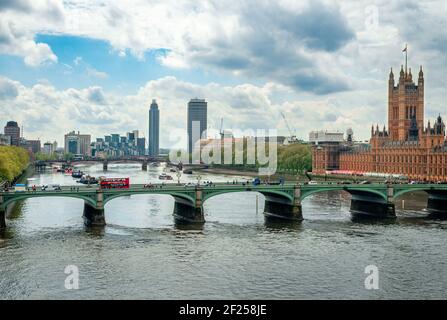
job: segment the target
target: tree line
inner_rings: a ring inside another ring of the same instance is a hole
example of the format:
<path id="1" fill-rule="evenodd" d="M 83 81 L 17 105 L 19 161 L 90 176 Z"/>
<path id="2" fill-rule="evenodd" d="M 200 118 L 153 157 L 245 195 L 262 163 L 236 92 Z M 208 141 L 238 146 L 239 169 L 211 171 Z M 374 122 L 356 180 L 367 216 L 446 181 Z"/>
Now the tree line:
<path id="1" fill-rule="evenodd" d="M 7 180 L 5 181 L 11 182 L 18 176 L 28 167 L 30 160 L 28 152 L 26 149 L 14 146 L 0 146 L 0 180 L 2 181 Z"/>
<path id="2" fill-rule="evenodd" d="M 295 143 L 296 144 L 282 145 L 278 145 L 276 150 L 277 154 L 277 171 L 282 172 L 288 172 L 296 174 L 302 174 L 306 171 L 312 171 L 312 155 L 311 146 L 307 144 Z M 257 161 L 253 164 L 247 164 L 247 154 L 256 154 L 258 145 L 249 147 L 247 139 L 243 139 L 243 159 L 242 164 L 237 164 L 234 145 L 233 142 L 232 155 L 232 164 L 224 164 L 224 148 L 221 149 L 221 165 L 217 164 L 210 164 L 213 166 L 217 166 L 243 170 L 256 170 L 264 165 Z M 267 155 L 269 152 L 269 145 L 267 142 L 264 147 Z M 214 153 L 211 151 L 210 156 Z"/>

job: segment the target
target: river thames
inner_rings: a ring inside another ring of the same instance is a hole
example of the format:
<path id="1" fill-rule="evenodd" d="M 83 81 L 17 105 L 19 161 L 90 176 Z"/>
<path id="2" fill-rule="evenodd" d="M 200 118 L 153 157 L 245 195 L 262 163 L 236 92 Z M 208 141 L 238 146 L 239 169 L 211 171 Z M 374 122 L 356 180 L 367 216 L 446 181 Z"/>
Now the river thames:
<path id="1" fill-rule="evenodd" d="M 302 204 L 304 221 L 298 224 L 273 224 L 265 222 L 263 214 L 264 198 L 261 194 L 243 192 L 220 195 L 207 200 L 204 205 L 206 223 L 200 227 L 175 225 L 172 214 L 175 201 L 168 195 L 142 195 L 116 198 L 105 206 L 106 227 L 97 229 L 85 227 L 82 220 L 83 200 L 60 198 L 35 198 L 26 200 L 14 210 L 7 221 L 8 229 L 0 238 L 0 299 L 275 299 L 401 299 L 416 298 L 423 299 L 446 298 L 447 278 L 447 221 L 428 219 L 425 211 L 426 197 L 422 194 L 409 195 L 399 200 L 396 207 L 397 220 L 352 222 L 349 211 L 350 195 L 343 192 L 331 192 L 315 194 L 305 199 Z M 109 165 L 108 173 L 103 173 L 102 164 L 78 167 L 93 176 L 130 177 L 131 183 L 159 183 L 158 176 L 164 168 L 149 166 L 145 173 L 138 164 Z M 71 176 L 47 171 L 34 175 L 36 185 L 48 184 L 77 185 Z M 379 272 L 379 290 L 365 290 L 365 266 L 376 265 Z M 79 290 L 67 290 L 64 285 L 67 275 L 64 271 L 69 264 L 79 268 Z M 243 178 L 223 175 L 202 174 L 202 179 L 220 182 Z M 196 181 L 196 175 L 182 175 L 181 182 Z M 405 211 L 400 207 L 405 199 Z"/>

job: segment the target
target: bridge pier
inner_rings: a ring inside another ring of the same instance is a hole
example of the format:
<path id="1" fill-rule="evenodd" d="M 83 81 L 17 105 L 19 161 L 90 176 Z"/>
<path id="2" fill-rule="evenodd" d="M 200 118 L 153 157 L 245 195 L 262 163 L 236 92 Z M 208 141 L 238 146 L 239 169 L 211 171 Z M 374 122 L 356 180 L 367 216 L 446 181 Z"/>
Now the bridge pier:
<path id="1" fill-rule="evenodd" d="M 84 203 L 84 207 L 83 216 L 85 225 L 90 226 L 102 226 L 106 225 L 104 211 L 103 192 L 101 191 L 97 191 L 96 196 L 96 205 L 93 206 L 93 205 L 85 201 Z"/>
<path id="2" fill-rule="evenodd" d="M 0 230 L 4 230 L 6 227 L 6 208 L 4 208 L 0 207 Z"/>
<path id="3" fill-rule="evenodd" d="M 374 193 L 366 191 L 354 190 L 347 190 L 352 195 L 351 202 L 350 211 L 353 217 L 359 218 L 363 217 L 372 218 L 395 218 L 395 206 L 393 202 L 393 188 L 388 186 L 387 193 L 387 200 L 380 196 Z"/>
<path id="4" fill-rule="evenodd" d="M 427 210 L 431 216 L 447 217 L 447 190 L 429 190 L 431 191 L 427 191 L 428 195 Z"/>
<path id="5" fill-rule="evenodd" d="M 88 226 L 103 226 L 107 223 L 105 223 L 104 208 L 100 208 L 94 207 L 93 206 L 86 202 L 84 204 L 83 219 L 84 217 L 84 224 Z"/>
<path id="6" fill-rule="evenodd" d="M 290 202 L 290 199 L 276 195 L 268 194 L 264 194 L 265 198 L 265 202 L 264 213 L 265 217 L 270 220 L 291 221 L 302 221 L 303 219 L 302 212 L 301 199 L 301 190 L 299 186 L 294 187 L 294 198 L 292 202 Z"/>
<path id="7" fill-rule="evenodd" d="M 143 171 L 147 171 L 148 163 L 147 161 L 143 161 L 142 165 L 142 169 Z"/>
<path id="8" fill-rule="evenodd" d="M 6 217 L 7 205 L 4 205 L 4 198 L 2 194 L 0 194 L 0 230 L 4 230 L 6 227 Z"/>
<path id="9" fill-rule="evenodd" d="M 202 189 L 196 189 L 195 193 L 195 201 L 193 202 L 187 199 L 175 196 L 174 195 L 175 200 L 174 209 L 173 215 L 177 223 L 205 223 L 202 201 Z"/>

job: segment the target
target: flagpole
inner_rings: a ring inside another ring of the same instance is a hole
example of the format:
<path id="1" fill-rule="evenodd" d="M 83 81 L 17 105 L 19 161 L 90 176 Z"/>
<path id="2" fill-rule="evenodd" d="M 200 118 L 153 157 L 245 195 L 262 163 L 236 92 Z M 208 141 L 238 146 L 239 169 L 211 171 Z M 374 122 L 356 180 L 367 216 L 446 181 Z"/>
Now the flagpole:
<path id="1" fill-rule="evenodd" d="M 406 56 L 405 63 L 405 73 L 407 76 L 407 52 L 408 54 L 407 45 L 406 43 L 405 52 Z"/>

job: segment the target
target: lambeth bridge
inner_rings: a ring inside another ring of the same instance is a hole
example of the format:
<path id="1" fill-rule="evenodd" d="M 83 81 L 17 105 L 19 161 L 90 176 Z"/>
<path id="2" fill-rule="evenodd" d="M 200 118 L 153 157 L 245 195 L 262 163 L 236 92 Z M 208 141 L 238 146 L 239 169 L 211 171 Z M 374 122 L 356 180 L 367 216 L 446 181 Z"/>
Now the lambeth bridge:
<path id="1" fill-rule="evenodd" d="M 104 172 L 108 170 L 108 165 L 111 164 L 136 163 L 142 164 L 141 165 L 142 170 L 146 171 L 149 163 L 167 162 L 168 166 L 172 164 L 163 157 L 139 156 L 126 156 L 124 157 L 118 157 L 103 159 L 97 158 L 93 158 L 78 160 L 39 160 L 35 161 L 34 165 L 37 171 L 46 169 L 46 167 L 55 164 L 65 166 L 72 166 L 82 164 L 98 163 L 102 163 Z"/>
<path id="2" fill-rule="evenodd" d="M 315 193 L 331 191 L 344 191 L 351 194 L 351 213 L 356 216 L 379 218 L 391 218 L 395 217 L 394 201 L 400 196 L 408 192 L 425 191 L 428 195 L 427 211 L 431 214 L 443 215 L 447 216 L 447 184 L 338 184 L 322 183 L 315 185 L 303 184 L 259 185 L 219 183 L 203 186 L 185 186 L 172 183 L 168 184 L 141 185 L 135 184 L 127 189 L 104 189 L 89 187 L 77 187 L 69 186 L 61 187 L 61 190 L 11 191 L 0 191 L 0 228 L 6 228 L 5 213 L 8 206 L 16 201 L 39 197 L 70 197 L 84 200 L 84 206 L 83 215 L 86 225 L 98 226 L 105 225 L 104 207 L 106 203 L 118 197 L 145 194 L 162 194 L 171 195 L 175 201 L 173 214 L 177 222 L 196 223 L 204 223 L 203 203 L 208 199 L 216 195 L 235 192 L 257 192 L 265 195 L 265 202 L 264 215 L 269 219 L 277 219 L 285 221 L 303 221 L 301 202 L 307 197 Z"/>

